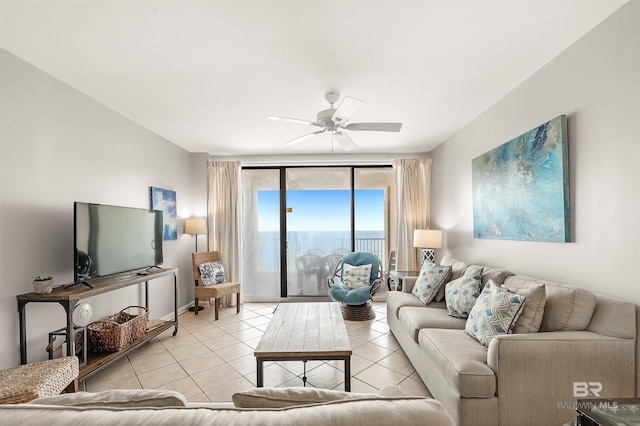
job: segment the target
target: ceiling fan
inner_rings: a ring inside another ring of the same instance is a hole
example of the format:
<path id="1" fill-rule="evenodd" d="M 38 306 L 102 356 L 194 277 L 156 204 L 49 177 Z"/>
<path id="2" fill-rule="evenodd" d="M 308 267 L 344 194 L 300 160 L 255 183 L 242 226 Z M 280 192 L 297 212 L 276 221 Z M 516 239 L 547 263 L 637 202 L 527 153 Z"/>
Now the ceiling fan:
<path id="1" fill-rule="evenodd" d="M 275 116 L 269 116 L 268 119 L 273 120 L 284 121 L 314 126 L 322 129 L 298 137 L 285 143 L 285 145 L 293 145 L 319 134 L 329 131 L 334 135 L 338 142 L 345 151 L 349 151 L 357 147 L 355 143 L 345 131 L 372 131 L 399 132 L 403 123 L 349 123 L 349 119 L 354 112 L 363 104 L 363 101 L 349 96 L 345 96 L 336 109 L 334 105 L 340 97 L 338 93 L 330 92 L 325 95 L 325 98 L 330 105 L 329 109 L 323 110 L 318 113 L 316 121 L 312 121 Z"/>

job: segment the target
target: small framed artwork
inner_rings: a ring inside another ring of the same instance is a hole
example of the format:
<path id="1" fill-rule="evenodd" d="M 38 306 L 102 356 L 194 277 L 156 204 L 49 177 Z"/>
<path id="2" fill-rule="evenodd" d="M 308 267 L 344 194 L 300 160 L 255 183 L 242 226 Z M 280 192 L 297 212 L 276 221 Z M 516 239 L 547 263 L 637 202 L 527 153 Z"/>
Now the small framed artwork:
<path id="1" fill-rule="evenodd" d="M 175 191 L 154 187 L 150 187 L 150 192 L 151 210 L 161 210 L 163 213 L 163 241 L 173 240 L 177 240 L 176 207 L 176 193 Z"/>

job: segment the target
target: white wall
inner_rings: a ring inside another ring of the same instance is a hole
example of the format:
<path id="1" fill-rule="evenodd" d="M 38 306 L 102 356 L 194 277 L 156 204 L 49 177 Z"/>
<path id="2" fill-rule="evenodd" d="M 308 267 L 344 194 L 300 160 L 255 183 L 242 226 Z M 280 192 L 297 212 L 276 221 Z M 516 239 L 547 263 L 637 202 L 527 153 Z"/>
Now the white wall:
<path id="1" fill-rule="evenodd" d="M 620 297 L 640 303 L 640 294 L 635 266 L 640 264 L 640 186 L 640 47 L 640 1 L 632 1 L 626 5 L 436 149 L 433 153 L 432 226 L 446 230 L 444 247 L 437 256 L 448 254 L 466 261 L 501 267 L 523 274 L 583 287 L 590 290 Z M 560 114 L 568 114 L 571 219 L 573 243 L 550 243 L 473 239 L 471 159 L 498 146 Z"/>
<path id="2" fill-rule="evenodd" d="M 189 153 L 127 119 L 5 51 L 0 48 L 0 284 L 0 368 L 13 367 L 19 363 L 19 339 L 16 295 L 32 291 L 31 276 L 38 274 L 51 274 L 59 285 L 73 280 L 73 201 L 81 201 L 149 208 L 149 186 L 175 190 L 177 194 L 178 216 L 184 218 L 194 213 L 206 215 L 206 155 Z M 59 304 L 27 304 L 29 362 L 44 359 L 48 332 L 64 326 L 64 310 Z M 179 283 L 179 307 L 192 302 L 193 292 L 190 254 L 194 246 L 193 237 L 180 234 L 177 241 L 164 242 L 164 265 L 180 268 Z M 95 320 L 130 305 L 143 303 L 141 287 L 135 287 L 88 299 L 94 309 Z M 152 282 L 150 317 L 155 318 L 167 315 L 172 309 L 173 292 L 172 279 L 166 278 Z M 184 228 L 184 220 L 180 220 L 179 227 Z"/>

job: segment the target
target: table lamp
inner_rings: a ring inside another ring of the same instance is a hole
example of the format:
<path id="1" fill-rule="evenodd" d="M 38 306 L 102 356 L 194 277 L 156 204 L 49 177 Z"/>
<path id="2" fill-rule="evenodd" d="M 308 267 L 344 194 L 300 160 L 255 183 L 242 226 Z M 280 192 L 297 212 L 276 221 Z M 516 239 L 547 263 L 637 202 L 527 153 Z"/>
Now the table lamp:
<path id="1" fill-rule="evenodd" d="M 186 220 L 185 229 L 185 234 L 194 235 L 196 240 L 195 243 L 195 251 L 198 252 L 197 245 L 197 241 L 198 235 L 203 234 L 207 234 L 207 227 L 206 222 L 204 218 L 190 218 Z"/>
<path id="2" fill-rule="evenodd" d="M 442 230 L 422 229 L 415 229 L 413 238 L 414 242 L 414 247 L 422 249 L 421 256 L 421 266 L 426 260 L 431 263 L 435 263 L 435 248 L 442 248 Z"/>

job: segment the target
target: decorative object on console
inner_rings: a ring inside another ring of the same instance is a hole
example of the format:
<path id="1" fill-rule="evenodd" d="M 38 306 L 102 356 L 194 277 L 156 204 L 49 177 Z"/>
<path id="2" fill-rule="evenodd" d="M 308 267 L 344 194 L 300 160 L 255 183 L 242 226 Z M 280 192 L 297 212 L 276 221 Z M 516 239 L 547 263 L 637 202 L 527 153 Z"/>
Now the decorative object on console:
<path id="1" fill-rule="evenodd" d="M 80 367 L 84 366 L 87 362 L 88 351 L 87 331 L 86 327 L 73 327 L 73 349 L 74 353 L 70 354 L 67 353 L 67 332 L 66 327 L 55 330 L 49 333 L 49 342 L 45 350 L 48 354 L 48 358 L 51 359 L 63 358 L 70 355 L 75 355 L 78 359 Z"/>
<path id="2" fill-rule="evenodd" d="M 140 306 L 130 306 L 117 313 L 95 322 L 91 323 L 87 327 L 92 346 L 97 352 L 116 352 L 121 350 L 144 336 L 147 330 L 146 327 L 149 316 L 149 312 L 147 308 Z M 143 310 L 142 314 L 136 315 L 124 312 L 132 308 L 137 308 Z"/>
<path id="3" fill-rule="evenodd" d="M 425 263 L 435 263 L 435 253 L 434 249 L 442 247 L 442 230 L 422 229 L 415 229 L 413 238 L 414 242 L 414 248 L 422 248 L 421 257 L 421 265 Z"/>
<path id="4" fill-rule="evenodd" d="M 53 278 L 50 276 L 33 276 L 33 283 L 34 293 L 39 294 L 48 294 L 52 292 L 53 286 Z"/>
<path id="5" fill-rule="evenodd" d="M 154 187 L 150 187 L 151 209 L 154 210 L 159 210 L 163 212 L 163 241 L 172 240 L 176 240 L 177 236 L 176 213 L 177 209 L 176 204 L 176 192 L 171 190 L 163 189 Z"/>
<path id="6" fill-rule="evenodd" d="M 207 234 L 207 227 L 206 222 L 204 218 L 190 218 L 186 219 L 185 230 L 185 234 L 191 235 L 195 235 L 195 251 L 198 252 L 197 245 L 198 239 L 198 235 Z"/>
<path id="7" fill-rule="evenodd" d="M 88 325 L 91 321 L 92 313 L 93 315 L 93 310 L 91 305 L 87 303 L 83 303 L 75 307 L 73 311 L 72 317 L 74 325 L 80 327 L 84 327 Z"/>
<path id="8" fill-rule="evenodd" d="M 571 242 L 570 229 L 568 149 L 567 134 L 567 121 L 565 115 L 561 115 L 522 135 L 472 160 L 473 213 L 474 233 L 475 238 L 562 242 Z"/>

